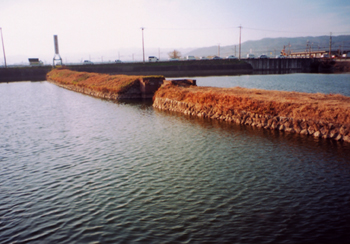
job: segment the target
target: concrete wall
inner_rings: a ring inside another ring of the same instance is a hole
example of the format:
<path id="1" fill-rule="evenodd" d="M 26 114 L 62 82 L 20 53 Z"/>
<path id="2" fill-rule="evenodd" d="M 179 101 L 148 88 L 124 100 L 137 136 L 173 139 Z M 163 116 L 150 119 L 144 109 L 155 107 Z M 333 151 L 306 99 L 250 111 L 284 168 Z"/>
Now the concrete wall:
<path id="1" fill-rule="evenodd" d="M 10 68 L 0 68 L 0 82 L 21 81 L 41 81 L 46 80 L 46 74 L 53 68 L 50 66 L 40 66 L 38 67 L 30 67 Z"/>
<path id="2" fill-rule="evenodd" d="M 252 65 L 254 72 L 257 71 L 272 71 L 276 73 L 297 72 L 311 72 L 312 70 L 312 65 L 314 61 L 313 59 L 297 58 L 286 58 L 284 59 L 247 59 L 246 62 Z"/>
<path id="3" fill-rule="evenodd" d="M 236 75 L 247 74 L 278 74 L 302 72 L 334 72 L 337 62 L 328 64 L 323 60 L 318 59 L 296 58 L 287 58 L 285 59 L 245 59 L 241 61 L 235 60 L 207 60 L 185 61 L 168 62 L 144 63 L 116 63 L 106 64 L 84 65 L 78 65 L 66 66 L 69 70 L 80 71 L 113 74 L 140 75 L 162 75 L 166 77 L 179 77 L 202 76 Z M 17 81 L 22 81 L 26 80 L 37 81 L 46 80 L 46 74 L 53 68 L 50 66 L 42 66 L 38 67 L 4 68 L 0 68 L 0 82 Z M 338 71 L 350 69 L 348 64 L 343 68 Z"/>
<path id="4" fill-rule="evenodd" d="M 174 77 L 197 76 L 222 75 L 249 74 L 253 72 L 253 68 L 250 64 L 236 60 L 198 60 L 194 61 L 187 61 L 143 63 L 121 63 L 115 64 L 93 65 L 88 65 L 68 66 L 67 68 L 77 71 L 95 72 L 99 73 L 116 74 L 139 75 L 162 75 L 166 77 Z"/>

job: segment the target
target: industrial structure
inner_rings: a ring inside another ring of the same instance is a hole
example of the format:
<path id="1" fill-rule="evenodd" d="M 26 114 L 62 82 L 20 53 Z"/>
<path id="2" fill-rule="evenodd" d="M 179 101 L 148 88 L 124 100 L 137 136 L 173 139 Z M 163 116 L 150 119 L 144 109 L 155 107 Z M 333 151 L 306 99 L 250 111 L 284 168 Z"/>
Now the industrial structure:
<path id="1" fill-rule="evenodd" d="M 55 54 L 53 60 L 53 66 L 58 66 L 62 65 L 62 59 L 59 53 L 58 40 L 58 39 L 57 35 L 54 35 L 54 40 Z"/>

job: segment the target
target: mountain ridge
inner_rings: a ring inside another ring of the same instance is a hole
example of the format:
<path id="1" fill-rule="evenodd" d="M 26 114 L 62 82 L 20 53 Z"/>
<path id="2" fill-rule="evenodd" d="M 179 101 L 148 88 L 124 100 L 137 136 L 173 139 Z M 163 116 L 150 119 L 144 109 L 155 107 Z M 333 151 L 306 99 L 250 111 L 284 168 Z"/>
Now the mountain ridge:
<path id="1" fill-rule="evenodd" d="M 310 51 L 324 50 L 329 51 L 330 36 L 323 36 L 316 36 L 294 37 L 265 38 L 258 40 L 249 40 L 242 43 L 241 48 L 241 57 L 245 57 L 248 53 L 252 53 L 257 56 L 263 54 L 273 57 L 280 54 L 280 53 L 283 48 L 292 52 L 302 52 L 307 50 Z M 184 55 L 193 55 L 198 57 L 205 56 L 219 56 L 224 57 L 231 55 L 239 56 L 239 46 L 237 43 L 236 45 L 222 46 L 221 47 L 217 46 L 204 47 L 192 50 Z M 332 51 L 340 50 L 338 52 L 346 51 L 350 51 L 350 35 L 341 35 L 337 36 L 332 36 Z"/>

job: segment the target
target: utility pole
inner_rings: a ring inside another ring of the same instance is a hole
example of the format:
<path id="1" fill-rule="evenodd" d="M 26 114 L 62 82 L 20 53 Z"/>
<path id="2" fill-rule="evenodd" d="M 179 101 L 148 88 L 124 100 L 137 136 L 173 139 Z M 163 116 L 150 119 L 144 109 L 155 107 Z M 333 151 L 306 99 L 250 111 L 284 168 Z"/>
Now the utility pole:
<path id="1" fill-rule="evenodd" d="M 291 53 L 290 49 L 291 45 L 289 41 L 288 48 L 288 57 Z"/>
<path id="2" fill-rule="evenodd" d="M 239 26 L 240 30 L 239 41 L 239 61 L 241 58 L 241 30 L 242 26 Z"/>
<path id="3" fill-rule="evenodd" d="M 220 57 L 220 42 L 218 45 L 218 57 Z"/>
<path id="4" fill-rule="evenodd" d="M 144 34 L 143 33 L 144 27 L 141 27 L 142 31 L 142 42 L 143 56 L 143 64 L 145 62 L 145 58 L 144 47 Z"/>
<path id="5" fill-rule="evenodd" d="M 332 39 L 332 32 L 330 32 L 330 36 L 329 49 L 329 58 L 331 58 L 331 53 Z"/>
<path id="6" fill-rule="evenodd" d="M 6 58 L 4 44 L 2 32 L 2 28 L 0 26 L 1 37 L 3 50 L 4 60 L 5 69 L 7 67 Z"/>

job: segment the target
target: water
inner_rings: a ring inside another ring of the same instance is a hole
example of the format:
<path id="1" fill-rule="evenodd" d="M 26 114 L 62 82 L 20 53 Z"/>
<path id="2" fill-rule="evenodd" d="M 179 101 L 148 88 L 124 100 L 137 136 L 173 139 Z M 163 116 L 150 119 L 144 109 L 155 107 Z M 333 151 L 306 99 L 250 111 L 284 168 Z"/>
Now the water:
<path id="1" fill-rule="evenodd" d="M 188 79 L 196 79 L 198 87 L 199 86 L 234 87 L 239 86 L 239 87 L 254 88 L 272 90 L 294 91 L 301 92 L 316 93 L 318 92 L 327 94 L 331 93 L 334 94 L 342 94 L 350 97 L 350 73 L 336 74 L 310 74 L 294 73 L 296 74 L 280 75 L 253 75 L 231 76 L 209 77 L 193 77 Z"/>
<path id="2" fill-rule="evenodd" d="M 206 242 L 229 243 L 347 243 L 350 237 L 350 144 L 273 131 L 269 131 L 217 121 L 192 118 L 178 114 L 154 110 L 149 102 L 130 102 L 116 103 L 91 97 L 63 89 L 47 82 L 21 82 L 0 85 L 0 243 L 201 243 Z M 225 83 L 248 78 L 247 77 L 210 77 L 219 82 Z M 256 83 L 268 76 L 249 76 L 249 80 L 256 78 Z M 210 78 L 196 78 L 199 85 Z M 336 81 L 345 85 L 350 82 L 347 77 L 344 82 Z M 298 75 L 298 80 L 310 75 Z M 289 81 L 295 82 L 293 74 Z"/>

